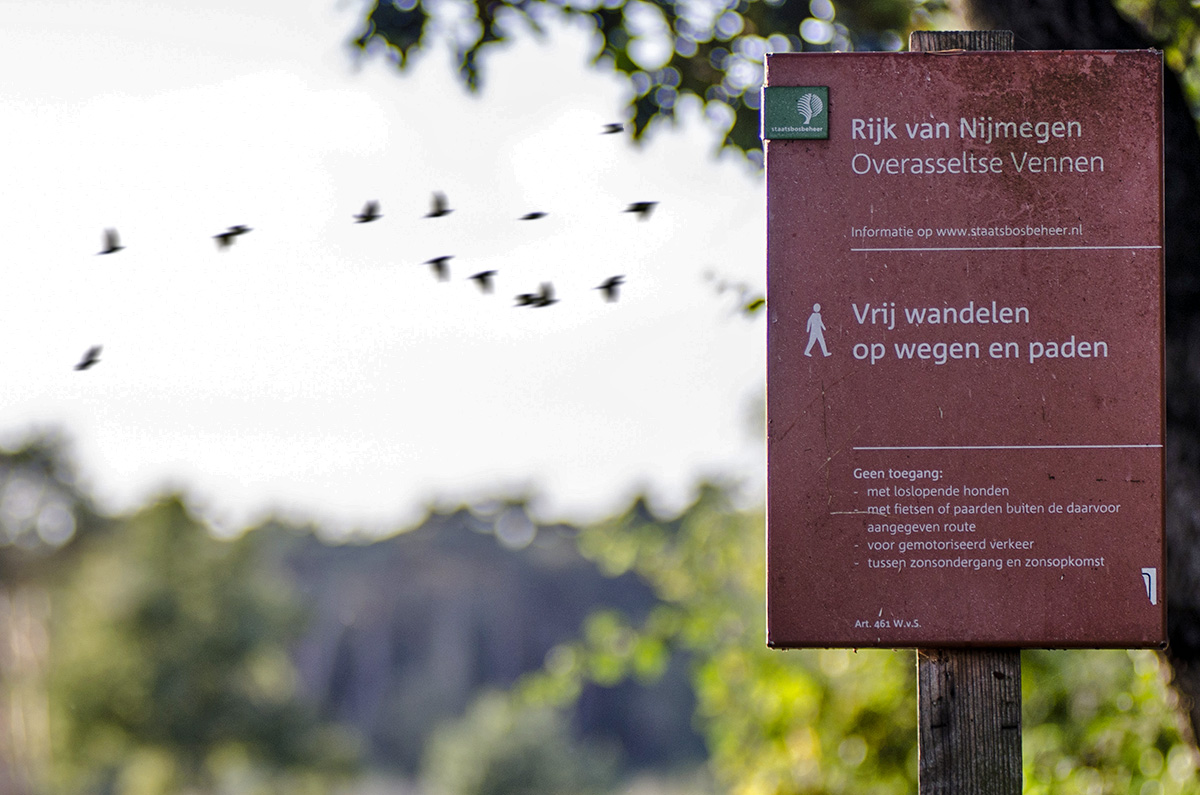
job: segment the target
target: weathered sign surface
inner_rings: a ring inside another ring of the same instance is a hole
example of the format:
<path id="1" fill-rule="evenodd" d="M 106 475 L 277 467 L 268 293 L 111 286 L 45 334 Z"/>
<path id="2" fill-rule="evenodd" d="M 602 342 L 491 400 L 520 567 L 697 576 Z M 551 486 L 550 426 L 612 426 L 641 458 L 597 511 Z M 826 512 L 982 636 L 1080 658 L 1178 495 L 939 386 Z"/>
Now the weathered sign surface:
<path id="1" fill-rule="evenodd" d="M 1154 646 L 1165 642 L 1163 518 L 1161 55 L 1142 51 L 799 54 L 769 55 L 763 113 L 768 195 L 768 642 L 774 646 Z"/>

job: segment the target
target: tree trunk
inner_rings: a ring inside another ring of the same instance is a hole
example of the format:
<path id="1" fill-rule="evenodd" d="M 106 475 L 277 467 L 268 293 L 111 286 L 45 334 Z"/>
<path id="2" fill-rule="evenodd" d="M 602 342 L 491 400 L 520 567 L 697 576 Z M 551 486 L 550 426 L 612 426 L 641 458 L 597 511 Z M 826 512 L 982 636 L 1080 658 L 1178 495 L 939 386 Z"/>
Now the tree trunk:
<path id="1" fill-rule="evenodd" d="M 1200 138 L 1177 76 L 1168 69 L 1164 76 L 1165 243 L 1166 308 L 1166 439 L 1165 443 L 1168 649 L 1165 654 L 1172 668 L 1174 683 L 1188 709 L 1194 737 L 1200 728 L 1200 438 L 1200 248 L 1193 239 L 1200 228 Z M 1157 44 L 1117 12 L 1110 0 L 959 0 L 964 18 L 972 28 L 1013 30 L 1017 49 L 1149 49 Z"/>
<path id="2" fill-rule="evenodd" d="M 0 795 L 31 795 L 42 788 L 49 759 L 49 710 L 45 688 L 45 664 L 48 651 L 46 634 L 49 606 L 48 594 L 36 586 L 19 586 L 0 589 Z"/>

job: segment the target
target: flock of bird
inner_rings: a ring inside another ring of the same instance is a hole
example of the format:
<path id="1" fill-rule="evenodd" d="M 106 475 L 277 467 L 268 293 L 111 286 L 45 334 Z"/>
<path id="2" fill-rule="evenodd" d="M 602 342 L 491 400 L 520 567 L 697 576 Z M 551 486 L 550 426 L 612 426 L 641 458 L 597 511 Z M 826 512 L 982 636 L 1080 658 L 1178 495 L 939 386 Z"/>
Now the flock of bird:
<path id="1" fill-rule="evenodd" d="M 543 308 L 558 303 L 553 286 L 550 282 L 542 282 L 537 292 L 517 294 L 515 306 L 522 307 Z M 233 246 L 237 238 L 254 230 L 250 227 L 238 224 L 212 236 L 220 251 Z M 620 287 L 624 282 L 624 275 L 613 275 L 595 287 L 606 302 L 618 301 Z M 424 218 L 441 218 L 453 212 L 444 193 L 433 192 L 430 208 Z M 371 223 L 383 217 L 378 200 L 368 200 L 359 213 L 352 215 L 355 223 Z M 104 231 L 102 248 L 98 255 L 110 255 L 124 250 L 117 229 L 110 228 Z M 449 263 L 454 255 L 442 255 L 426 261 L 439 281 L 450 280 Z M 83 355 L 73 369 L 79 371 L 86 370 L 99 363 L 102 345 L 92 345 Z M 483 293 L 494 293 L 495 270 L 482 270 L 470 276 Z M 637 201 L 629 204 L 623 212 L 635 213 L 642 222 L 648 219 L 657 205 L 656 201 Z M 520 216 L 518 220 L 531 221 L 547 217 L 547 212 L 535 211 Z M 601 134 L 620 133 L 623 129 L 623 124 L 606 124 Z"/>
<path id="2" fill-rule="evenodd" d="M 536 293 L 523 293 L 516 296 L 516 306 L 544 307 L 557 303 L 552 284 L 544 282 Z M 620 285 L 624 283 L 624 275 L 614 275 L 595 288 L 601 291 L 605 300 L 611 302 L 618 300 Z M 446 281 L 450 279 L 449 264 L 454 255 L 442 255 L 426 261 L 439 281 Z M 436 191 L 432 197 L 430 210 L 424 218 L 438 218 L 453 212 L 445 195 Z M 353 216 L 356 223 L 370 223 L 382 217 L 379 201 L 371 200 L 366 202 L 362 210 Z M 476 282 L 482 292 L 490 294 L 494 292 L 495 270 L 482 270 L 468 277 Z M 647 220 L 658 202 L 651 201 L 631 202 L 624 211 L 637 214 L 641 220 Z M 533 211 L 520 216 L 518 220 L 530 221 L 547 217 L 547 212 Z M 225 234 L 231 234 L 235 228 L 231 227 Z"/>

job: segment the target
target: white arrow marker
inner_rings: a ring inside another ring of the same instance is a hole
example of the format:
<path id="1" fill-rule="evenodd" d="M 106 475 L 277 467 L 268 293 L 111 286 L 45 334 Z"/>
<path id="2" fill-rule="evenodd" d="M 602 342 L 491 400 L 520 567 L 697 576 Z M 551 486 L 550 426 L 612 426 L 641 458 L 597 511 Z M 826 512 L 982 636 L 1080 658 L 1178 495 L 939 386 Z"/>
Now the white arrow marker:
<path id="1" fill-rule="evenodd" d="M 1157 568 L 1142 568 L 1141 571 L 1148 597 L 1152 605 L 1157 605 Z"/>

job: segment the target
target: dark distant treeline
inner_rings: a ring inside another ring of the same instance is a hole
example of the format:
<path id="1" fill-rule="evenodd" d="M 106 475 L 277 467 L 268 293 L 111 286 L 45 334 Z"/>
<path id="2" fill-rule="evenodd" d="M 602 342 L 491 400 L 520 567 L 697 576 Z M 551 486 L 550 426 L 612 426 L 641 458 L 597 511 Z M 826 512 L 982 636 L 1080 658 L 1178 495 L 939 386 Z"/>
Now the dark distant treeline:
<path id="1" fill-rule="evenodd" d="M 554 645 L 578 638 L 584 618 L 599 608 L 618 609 L 636 623 L 657 603 L 652 591 L 634 575 L 606 578 L 576 550 L 573 527 L 562 525 L 535 527 L 520 504 L 510 504 L 484 515 L 465 510 L 430 515 L 419 527 L 372 543 L 325 544 L 313 533 L 267 525 L 255 531 L 273 534 L 274 555 L 292 576 L 310 614 L 308 628 L 294 655 L 305 690 L 318 704 L 324 718 L 356 727 L 368 740 L 370 761 L 412 773 L 419 763 L 424 741 L 439 722 L 461 716 L 473 699 L 486 689 L 507 689 L 524 673 L 540 668 Z M 629 767 L 668 767 L 705 758 L 703 743 L 691 726 L 694 703 L 684 660 L 676 658 L 660 681 L 646 686 L 628 683 L 609 688 L 588 685 L 575 708 L 573 723 L 583 737 L 619 747 Z M 502 541 L 496 524 L 516 529 L 518 547 Z"/>

